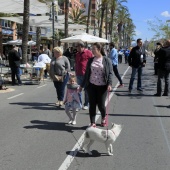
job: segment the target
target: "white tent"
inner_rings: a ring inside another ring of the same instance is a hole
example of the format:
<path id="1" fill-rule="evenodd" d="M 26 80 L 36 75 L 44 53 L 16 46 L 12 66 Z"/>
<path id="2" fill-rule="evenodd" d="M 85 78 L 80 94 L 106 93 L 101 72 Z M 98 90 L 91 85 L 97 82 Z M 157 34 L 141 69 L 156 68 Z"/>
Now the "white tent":
<path id="1" fill-rule="evenodd" d="M 3 13 L 23 13 L 24 5 L 24 0 L 0 0 L 0 12 Z M 48 6 L 44 3 L 41 3 L 37 0 L 30 0 L 30 13 L 33 14 L 44 14 L 49 12 L 50 10 Z"/>
<path id="2" fill-rule="evenodd" d="M 96 36 L 92 36 L 92 35 L 86 33 L 82 33 L 82 34 L 70 37 L 63 39 L 59 40 L 62 42 L 72 43 L 76 42 L 81 41 L 89 43 L 93 43 L 97 42 L 104 43 L 108 43 L 108 40 L 104 39 L 105 38 L 100 38 Z"/>
<path id="3" fill-rule="evenodd" d="M 29 19 L 29 25 L 32 26 L 36 26 L 45 25 L 43 26 L 48 27 L 50 25 L 52 25 L 52 21 L 50 19 L 49 21 L 49 16 L 30 16 Z M 17 17 L 0 17 L 1 19 L 6 20 L 12 21 L 20 24 L 23 24 L 23 17 L 21 16 Z M 56 26 L 62 23 L 64 23 L 64 19 L 65 19 L 64 15 L 60 15 L 60 17 L 59 15 L 56 23 L 55 21 L 55 24 Z M 71 22 L 70 18 L 69 21 Z"/>
<path id="4" fill-rule="evenodd" d="M 30 16 L 29 21 L 29 25 L 32 26 L 38 27 L 51 28 L 52 26 L 52 21 L 49 20 L 49 16 Z M 54 22 L 54 27 L 57 29 L 64 30 L 64 23 L 63 25 L 65 17 L 64 15 L 59 15 L 57 21 L 58 22 Z M 21 16 L 17 17 L 0 17 L 0 19 L 8 20 L 11 21 L 21 24 L 23 24 L 23 17 Z M 85 29 L 86 27 L 85 25 L 75 24 L 70 24 L 68 25 L 69 29 L 74 29 L 76 30 L 81 29 Z M 69 21 L 71 22 L 70 18 Z"/>
<path id="5" fill-rule="evenodd" d="M 12 45 L 22 45 L 22 40 L 20 39 L 16 39 L 18 40 L 12 40 L 7 42 L 7 44 Z M 36 42 L 34 41 L 28 41 L 27 45 L 28 43 L 28 46 L 32 46 L 36 45 Z"/>

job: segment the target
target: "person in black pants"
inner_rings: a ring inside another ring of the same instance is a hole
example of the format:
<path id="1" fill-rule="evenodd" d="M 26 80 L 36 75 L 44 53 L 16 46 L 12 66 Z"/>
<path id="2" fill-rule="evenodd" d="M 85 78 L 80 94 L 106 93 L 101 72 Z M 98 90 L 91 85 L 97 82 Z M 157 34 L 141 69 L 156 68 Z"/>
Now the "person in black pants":
<path id="1" fill-rule="evenodd" d="M 110 50 L 109 57 L 111 61 L 113 68 L 114 73 L 117 78 L 118 79 L 120 84 L 119 84 L 117 88 L 125 87 L 124 86 L 124 85 L 119 73 L 118 70 L 117 65 L 118 67 L 118 59 L 119 61 L 118 57 L 118 53 L 116 49 L 115 50 L 115 45 L 112 41 L 109 45 Z"/>
<path id="2" fill-rule="evenodd" d="M 156 45 L 157 45 L 155 50 L 154 53 L 155 57 L 154 58 L 154 75 L 158 75 L 158 61 L 159 55 L 159 51 L 162 47 L 162 45 L 160 42 L 156 43 Z"/>
<path id="3" fill-rule="evenodd" d="M 18 47 L 14 46 L 13 46 L 11 51 L 9 53 L 8 57 L 9 61 L 9 65 L 11 69 L 11 74 L 12 84 L 13 86 L 16 85 L 15 80 L 15 75 L 18 81 L 18 85 L 22 85 L 22 83 L 20 77 L 20 56 L 18 52 Z"/>
<path id="4" fill-rule="evenodd" d="M 96 127 L 95 119 L 96 113 L 96 106 L 98 106 L 99 110 L 101 113 L 102 118 L 101 121 L 101 126 L 106 126 L 106 111 L 105 102 L 107 94 L 108 91 L 112 90 L 112 86 L 113 72 L 112 65 L 110 59 L 106 57 L 100 44 L 98 43 L 94 43 L 92 49 L 92 51 L 94 55 L 94 57 L 89 59 L 89 61 L 88 61 L 85 73 L 85 76 L 80 88 L 80 92 L 84 86 L 87 91 L 89 99 L 89 110 L 91 126 Z"/>
<path id="5" fill-rule="evenodd" d="M 155 96 L 167 96 L 169 95 L 169 82 L 170 66 L 170 40 L 166 40 L 163 46 L 164 47 L 160 49 L 158 55 L 159 56 L 158 59 L 158 74 L 157 89 L 157 93 L 153 95 Z M 164 91 L 163 95 L 162 94 L 162 83 L 163 79 L 165 80 L 165 84 Z"/>

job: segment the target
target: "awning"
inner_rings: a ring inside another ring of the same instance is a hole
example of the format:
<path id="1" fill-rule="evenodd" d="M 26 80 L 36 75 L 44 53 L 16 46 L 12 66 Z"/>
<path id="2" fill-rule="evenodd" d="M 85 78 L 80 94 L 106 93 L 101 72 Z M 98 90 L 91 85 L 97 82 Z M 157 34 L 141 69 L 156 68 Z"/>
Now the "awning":
<path id="1" fill-rule="evenodd" d="M 0 0 L 0 12 L 3 13 L 23 13 L 24 7 L 24 0 Z M 37 0 L 30 0 L 30 13 L 33 14 L 44 14 L 49 12 L 50 10 L 48 6 L 47 7 L 46 3 L 41 3 Z"/>
<path id="2" fill-rule="evenodd" d="M 42 27 L 47 28 L 52 27 L 52 21 L 49 20 L 49 16 L 30 16 L 29 21 L 29 26 Z M 55 28 L 58 29 L 64 30 L 64 24 L 63 24 L 65 17 L 64 15 L 59 15 L 58 18 L 58 22 L 55 22 L 54 25 Z M 23 24 L 23 17 L 21 16 L 17 17 L 0 17 L 1 19 L 8 20 L 21 24 Z M 68 27 L 70 29 L 77 29 L 75 30 L 81 29 L 85 29 L 86 27 L 85 25 L 75 24 L 69 24 Z M 70 18 L 69 21 L 71 22 Z"/>

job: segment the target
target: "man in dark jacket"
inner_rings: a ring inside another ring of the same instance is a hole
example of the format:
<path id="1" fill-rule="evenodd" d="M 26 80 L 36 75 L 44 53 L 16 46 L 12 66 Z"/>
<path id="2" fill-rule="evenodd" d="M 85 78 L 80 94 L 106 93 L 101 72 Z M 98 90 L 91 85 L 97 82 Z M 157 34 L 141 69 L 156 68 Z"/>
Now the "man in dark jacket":
<path id="1" fill-rule="evenodd" d="M 158 63 L 159 51 L 162 47 L 162 45 L 159 41 L 157 44 L 156 42 L 156 48 L 154 52 L 155 57 L 154 58 L 154 68 L 155 72 L 154 75 L 158 75 Z"/>
<path id="2" fill-rule="evenodd" d="M 142 75 L 142 70 L 146 63 L 146 58 L 145 51 L 142 47 L 143 44 L 142 39 L 137 39 L 137 46 L 133 48 L 132 49 L 128 58 L 128 62 L 130 67 L 132 67 L 132 72 L 129 85 L 129 90 L 130 94 L 133 88 L 133 83 L 135 79 L 136 73 L 138 73 L 137 88 L 138 91 L 141 92 L 143 91 L 141 87 L 142 87 L 141 77 Z"/>
<path id="3" fill-rule="evenodd" d="M 163 96 L 168 96 L 169 94 L 169 82 L 170 66 L 170 40 L 166 40 L 163 46 L 164 47 L 159 50 L 158 65 L 158 74 L 157 89 L 157 93 L 153 95 L 156 96 L 161 96 L 162 90 L 162 82 L 164 78 L 165 81 L 165 86 Z"/>
<path id="4" fill-rule="evenodd" d="M 12 85 L 16 85 L 15 82 L 15 74 L 18 81 L 18 85 L 21 85 L 22 83 L 20 77 L 20 57 L 18 53 L 18 48 L 15 46 L 14 45 L 11 51 L 10 50 L 8 57 L 9 61 L 9 65 L 11 69 L 11 73 Z"/>

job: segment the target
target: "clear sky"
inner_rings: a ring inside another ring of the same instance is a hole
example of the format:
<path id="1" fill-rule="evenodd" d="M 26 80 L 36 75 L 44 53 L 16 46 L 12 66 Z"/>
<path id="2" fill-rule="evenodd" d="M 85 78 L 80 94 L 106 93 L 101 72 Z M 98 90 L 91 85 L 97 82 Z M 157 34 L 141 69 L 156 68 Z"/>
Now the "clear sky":
<path id="1" fill-rule="evenodd" d="M 128 7 L 129 11 L 130 14 L 134 24 L 136 27 L 135 32 L 136 30 L 136 36 L 134 37 L 135 41 L 137 38 L 142 38 L 143 41 L 147 40 L 145 39 L 149 40 L 154 36 L 154 32 L 148 29 L 150 28 L 148 24 L 147 23 L 148 20 L 155 20 L 155 16 L 165 22 L 167 21 L 165 20 L 170 20 L 170 0 L 126 0 L 129 2 L 123 4 Z"/>

